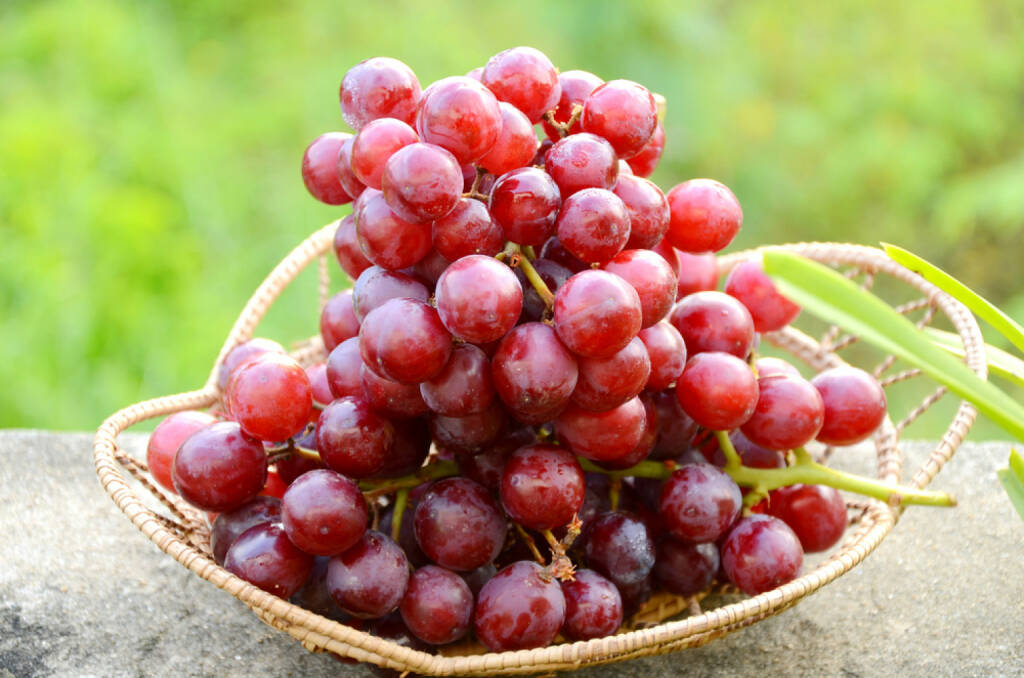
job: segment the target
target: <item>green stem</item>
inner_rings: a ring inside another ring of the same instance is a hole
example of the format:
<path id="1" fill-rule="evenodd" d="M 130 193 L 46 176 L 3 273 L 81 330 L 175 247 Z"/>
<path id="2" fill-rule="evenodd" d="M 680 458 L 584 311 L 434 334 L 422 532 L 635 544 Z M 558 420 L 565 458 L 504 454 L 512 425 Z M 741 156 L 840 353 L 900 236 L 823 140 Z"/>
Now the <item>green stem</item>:
<path id="1" fill-rule="evenodd" d="M 725 431 L 716 431 L 715 435 L 727 460 L 724 470 L 739 484 L 748 487 L 758 487 L 765 491 L 796 484 L 810 484 L 825 485 L 885 501 L 905 505 L 956 506 L 956 499 L 948 493 L 923 490 L 870 479 L 840 471 L 814 462 L 804 448 L 794 448 L 795 464 L 786 468 L 758 469 L 743 466 L 737 453 Z"/>
<path id="2" fill-rule="evenodd" d="M 393 541 L 398 542 L 404 513 L 408 503 L 409 493 L 409 488 L 402 488 L 396 493 L 394 509 L 392 517 L 391 536 Z"/>
<path id="3" fill-rule="evenodd" d="M 439 460 L 421 468 L 414 473 L 401 477 L 374 481 L 368 480 L 360 481 L 359 486 L 362 492 L 367 493 L 381 494 L 395 492 L 407 488 L 412 488 L 428 481 L 457 475 L 459 471 L 457 464 L 452 461 Z"/>
<path id="4" fill-rule="evenodd" d="M 554 296 L 536 270 L 527 256 L 522 256 L 519 260 L 518 264 L 526 277 L 544 302 L 547 309 L 552 309 L 554 302 Z"/>

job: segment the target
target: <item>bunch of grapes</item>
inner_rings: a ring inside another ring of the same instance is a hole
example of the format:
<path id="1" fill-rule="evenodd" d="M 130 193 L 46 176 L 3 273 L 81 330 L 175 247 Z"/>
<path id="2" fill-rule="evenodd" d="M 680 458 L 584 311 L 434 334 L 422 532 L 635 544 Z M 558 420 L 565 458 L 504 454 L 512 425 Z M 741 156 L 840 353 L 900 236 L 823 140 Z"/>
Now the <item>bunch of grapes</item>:
<path id="1" fill-rule="evenodd" d="M 444 78 L 423 89 L 409 66 L 390 58 L 370 58 L 347 71 L 340 88 L 341 114 L 356 133 L 331 132 L 311 142 L 301 170 L 311 195 L 331 205 L 354 202 L 351 214 L 339 220 L 333 250 L 355 286 L 329 299 L 319 320 L 327 361 L 304 368 L 273 341 L 256 338 L 233 349 L 221 366 L 222 405 L 215 413 L 183 412 L 162 421 L 149 442 L 148 465 L 158 483 L 212 514 L 211 549 L 217 562 L 254 585 L 333 619 L 423 648 L 474 637 L 492 651 L 542 647 L 562 636 L 585 640 L 612 634 L 658 589 L 689 597 L 722 580 L 754 595 L 796 578 L 805 553 L 836 545 L 847 524 L 844 502 L 834 487 L 766 483 L 806 457 L 805 444 L 849 445 L 869 437 L 885 417 L 885 396 L 875 378 L 855 368 L 831 369 L 808 381 L 790 363 L 756 355 L 760 333 L 780 330 L 801 310 L 778 292 L 756 258 L 735 266 L 719 292 L 715 254 L 731 243 L 743 221 L 739 201 L 726 186 L 710 179 L 686 180 L 665 193 L 649 179 L 666 145 L 657 98 L 640 84 L 558 69 L 538 50 L 521 46 L 501 52 L 467 75 Z"/>

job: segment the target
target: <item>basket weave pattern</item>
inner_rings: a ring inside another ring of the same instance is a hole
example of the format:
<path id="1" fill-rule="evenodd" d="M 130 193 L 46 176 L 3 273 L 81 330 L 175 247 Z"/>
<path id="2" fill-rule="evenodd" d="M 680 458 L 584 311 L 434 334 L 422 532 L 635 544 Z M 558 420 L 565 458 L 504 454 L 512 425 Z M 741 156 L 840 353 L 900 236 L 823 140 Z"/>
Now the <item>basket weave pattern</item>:
<path id="1" fill-rule="evenodd" d="M 701 645 L 784 610 L 855 567 L 880 543 L 898 520 L 901 509 L 873 499 L 850 503 L 852 527 L 831 557 L 797 579 L 774 590 L 703 612 L 699 601 L 658 593 L 617 636 L 513 652 L 489 653 L 467 645 L 444 648 L 441 656 L 410 649 L 326 619 L 252 586 L 214 563 L 209 545 L 209 530 L 205 515 L 157 488 L 147 474 L 145 464 L 120 450 L 115 439 L 122 431 L 141 421 L 188 409 L 202 409 L 214 405 L 221 397 L 216 385 L 218 368 L 231 348 L 251 338 L 261 318 L 283 289 L 311 262 L 320 259 L 321 302 L 327 298 L 327 257 L 337 223 L 323 227 L 300 244 L 269 275 L 245 306 L 224 344 L 205 386 L 199 390 L 140 402 L 112 414 L 97 430 L 94 445 L 95 469 L 104 488 L 133 524 L 160 548 L 196 574 L 242 601 L 267 623 L 290 634 L 311 651 L 327 651 L 393 669 L 429 675 L 494 675 L 560 671 Z M 987 374 L 982 338 L 974 317 L 960 304 L 913 273 L 892 262 L 878 249 L 851 245 L 814 243 L 779 246 L 820 262 L 838 266 L 868 286 L 882 273 L 919 290 L 923 298 L 898 308 L 902 313 L 925 311 L 919 325 L 927 324 L 936 313 L 946 316 L 964 342 L 967 366 L 983 377 Z M 831 328 L 819 342 L 793 327 L 765 336 L 766 340 L 799 358 L 816 370 L 844 364 L 837 352 L 856 342 L 856 337 L 841 337 L 838 328 Z M 874 437 L 880 480 L 897 483 L 902 481 L 902 458 L 898 446 L 901 430 L 945 393 L 939 388 L 898 424 L 887 418 Z M 961 403 L 946 432 L 909 484 L 922 489 L 950 459 L 975 419 L 976 412 L 968 403 Z M 303 364 L 324 358 L 323 344 L 317 336 L 292 353 Z M 916 369 L 883 376 L 893 363 L 890 357 L 874 370 L 885 386 L 917 375 Z M 125 471 L 161 502 L 164 511 L 156 511 L 137 493 Z M 719 268 L 723 275 L 751 252 L 720 257 Z M 691 615 L 674 621 L 663 621 L 688 611 Z"/>

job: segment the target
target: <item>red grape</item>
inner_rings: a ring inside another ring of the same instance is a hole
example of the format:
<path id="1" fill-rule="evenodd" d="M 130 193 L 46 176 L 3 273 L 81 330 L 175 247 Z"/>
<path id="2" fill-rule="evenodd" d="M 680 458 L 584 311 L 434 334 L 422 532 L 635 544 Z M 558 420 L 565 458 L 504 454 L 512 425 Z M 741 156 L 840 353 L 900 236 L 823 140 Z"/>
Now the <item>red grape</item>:
<path id="1" fill-rule="evenodd" d="M 611 80 L 596 88 L 584 102 L 581 122 L 583 131 L 598 135 L 608 140 L 619 157 L 628 158 L 638 154 L 653 136 L 657 123 L 657 108 L 653 95 L 645 88 L 637 83 L 626 80 Z"/>
<path id="2" fill-rule="evenodd" d="M 364 270 L 372 265 L 362 252 L 359 246 L 356 231 L 354 215 L 350 214 L 339 221 L 333 242 L 333 249 L 340 266 L 351 280 L 355 280 Z"/>
<path id="3" fill-rule="evenodd" d="M 208 413 L 192 410 L 173 413 L 158 424 L 150 437 L 147 445 L 146 462 L 150 473 L 155 481 L 165 489 L 175 492 L 172 477 L 172 468 L 174 457 L 182 443 L 195 432 L 217 421 L 216 417 Z"/>
<path id="4" fill-rule="evenodd" d="M 639 177 L 649 177 L 657 167 L 665 147 L 666 137 L 664 128 L 659 119 L 654 133 L 638 154 L 626 159 L 634 174 Z"/>
<path id="5" fill-rule="evenodd" d="M 430 427 L 433 438 L 438 446 L 459 453 L 475 453 L 491 445 L 499 438 L 507 423 L 507 414 L 500 403 L 493 403 L 480 412 L 459 417 L 451 417 L 435 414 L 430 420 Z"/>
<path id="6" fill-rule="evenodd" d="M 382 179 L 382 193 L 387 204 L 396 215 L 409 222 L 425 222 L 443 217 L 453 209 L 461 197 L 463 184 L 461 167 L 453 155 L 440 146 L 427 143 L 413 143 L 400 149 L 389 157 L 384 167 Z"/>
<path id="7" fill-rule="evenodd" d="M 558 78 L 561 88 L 561 93 L 557 105 L 554 110 L 554 119 L 558 122 L 564 124 L 571 119 L 574 105 L 582 107 L 583 103 L 592 92 L 605 81 L 590 72 L 579 70 L 571 70 L 560 73 Z M 553 127 L 546 120 L 542 123 L 545 131 L 550 140 L 556 141 L 563 137 L 561 133 Z M 568 134 L 576 134 L 582 131 L 580 119 L 578 115 L 576 120 L 568 130 Z"/>
<path id="8" fill-rule="evenodd" d="M 707 252 L 699 254 L 692 254 L 676 250 L 675 253 L 678 264 L 676 268 L 678 279 L 677 300 L 696 292 L 716 289 L 718 284 L 717 260 L 713 252 Z"/>
<path id="9" fill-rule="evenodd" d="M 642 310 L 639 297 L 635 289 L 624 280 L 614 274 L 599 270 L 587 270 L 572 276 L 556 293 L 554 307 L 554 326 L 559 337 L 571 351 L 582 356 L 596 358 L 609 357 L 624 347 L 641 330 Z"/>
<path id="10" fill-rule="evenodd" d="M 476 254 L 492 256 L 501 251 L 504 241 L 501 227 L 494 220 L 484 203 L 476 199 L 460 198 L 455 207 L 445 216 L 432 223 L 432 240 L 434 248 L 449 261 L 455 261 L 465 256 Z"/>
<path id="11" fill-rule="evenodd" d="M 770 493 L 768 508 L 770 514 L 784 521 L 796 534 L 805 553 L 825 551 L 835 545 L 842 537 L 847 526 L 847 513 L 845 504 L 838 490 L 832 487 L 817 485 L 794 485 L 776 489 Z"/>
<path id="12" fill-rule="evenodd" d="M 313 568 L 314 557 L 300 550 L 290 541 L 279 523 L 262 523 L 249 528 L 238 537 L 227 552 L 224 563 L 225 569 L 263 590 L 284 599 L 290 598 L 305 584 Z"/>
<path id="13" fill-rule="evenodd" d="M 644 523 L 631 513 L 619 510 L 603 513 L 589 522 L 584 535 L 584 555 L 588 565 L 609 579 L 618 587 L 639 583 L 649 575 L 655 563 L 655 547 Z"/>
<path id="14" fill-rule="evenodd" d="M 228 551 L 239 536 L 251 527 L 264 523 L 275 522 L 281 522 L 281 502 L 278 498 L 263 496 L 257 496 L 234 510 L 220 513 L 213 521 L 210 532 L 210 547 L 216 563 L 223 565 Z"/>
<path id="15" fill-rule="evenodd" d="M 459 575 L 437 566 L 428 565 L 417 570 L 410 576 L 407 589 L 400 607 L 402 618 L 412 633 L 422 640 L 433 645 L 442 645 L 461 639 L 469 632 L 474 605 L 473 594 L 467 584 Z"/>
<path id="16" fill-rule="evenodd" d="M 657 254 L 647 249 L 633 249 L 623 251 L 603 265 L 603 269 L 620 277 L 631 285 L 637 292 L 641 303 L 642 319 L 641 324 L 643 328 L 650 327 L 665 317 L 674 306 L 677 284 L 675 273 L 665 260 Z"/>
<path id="17" fill-rule="evenodd" d="M 803 561 L 803 552 L 796 534 L 782 521 L 772 516 L 756 514 L 741 519 L 729 533 L 721 547 L 721 566 L 730 581 L 747 594 L 754 595 L 773 589 L 798 577 Z"/>
<path id="18" fill-rule="evenodd" d="M 677 185 L 668 192 L 667 197 L 670 208 L 670 223 L 666 237 L 675 248 L 689 253 L 716 252 L 726 247 L 734 238 L 742 223 L 742 209 L 734 194 L 720 182 L 708 179 L 693 179 Z"/>
<path id="19" fill-rule="evenodd" d="M 240 506 L 259 494 L 266 481 L 266 454 L 260 441 L 245 434 L 236 422 L 216 422 L 195 432 L 181 444 L 172 464 L 172 480 L 177 493 L 192 505 L 206 511 L 226 512 Z"/>
<path id="20" fill-rule="evenodd" d="M 884 421 L 886 413 L 886 397 L 884 391 L 875 378 L 858 368 L 843 366 L 820 372 L 811 382 L 822 396 L 824 407 L 824 423 L 816 438 L 827 445 L 850 445 L 868 438 Z"/>
<path id="21" fill-rule="evenodd" d="M 481 74 L 481 82 L 493 92 L 498 100 L 509 103 L 524 113 L 531 125 L 540 121 L 545 112 L 555 108 L 559 100 L 561 89 L 558 72 L 545 54 L 531 47 L 515 47 L 499 53 L 489 59 Z"/>
<path id="22" fill-rule="evenodd" d="M 802 309 L 779 293 L 771 279 L 764 273 L 761 262 L 757 259 L 743 262 L 736 266 L 727 277 L 724 288 L 725 292 L 741 301 L 750 312 L 756 332 L 769 332 L 779 330 L 793 321 Z"/>
<path id="23" fill-rule="evenodd" d="M 690 357 L 676 387 L 676 395 L 682 408 L 697 424 L 712 430 L 730 430 L 740 427 L 753 415 L 758 399 L 758 384 L 750 368 L 745 362 L 730 354 L 718 352 L 707 352 Z"/>
<path id="24" fill-rule="evenodd" d="M 326 469 L 317 469 L 305 473 L 290 484 L 282 500 L 282 522 L 289 539 L 300 549 L 314 555 L 335 555 L 348 549 L 360 539 L 367 527 L 367 506 L 355 482 L 337 472 Z"/>
<path id="25" fill-rule="evenodd" d="M 355 130 L 360 130 L 374 119 L 390 117 L 412 124 L 421 93 L 421 87 L 413 71 L 405 64 L 395 59 L 386 57 L 375 57 L 361 62 L 350 69 L 345 75 L 340 86 L 339 96 L 343 119 Z"/>
<path id="26" fill-rule="evenodd" d="M 353 198 L 340 183 L 336 169 L 338 154 L 342 144 L 352 136 L 338 131 L 318 136 L 307 148 L 302 159 L 302 176 L 307 189 L 314 198 L 329 205 L 339 205 L 351 202 Z"/>
<path id="27" fill-rule="evenodd" d="M 686 344 L 688 356 L 693 356 L 704 351 L 717 351 L 726 352 L 744 360 L 749 355 L 754 343 L 754 326 L 749 312 L 743 304 L 729 295 L 715 291 L 705 291 L 690 295 L 677 302 L 669 316 L 669 321 L 681 334 Z"/>
<path id="28" fill-rule="evenodd" d="M 777 374 L 787 374 L 796 377 L 802 376 L 799 370 L 789 362 L 780 358 L 770 357 L 766 356 L 757 358 L 754 365 L 759 378 L 765 377 Z"/>
<path id="29" fill-rule="evenodd" d="M 512 270 L 492 257 L 481 255 L 471 255 L 460 259 L 449 266 L 438 281 L 435 294 L 438 314 L 445 327 L 454 335 L 468 342 L 480 344 L 498 340 L 514 327 L 522 311 L 522 287 Z"/>
<path id="30" fill-rule="evenodd" d="M 240 366 L 233 374 L 229 382 L 226 396 L 230 412 L 247 435 L 269 442 L 283 441 L 302 432 L 313 415 L 312 391 L 308 377 L 298 362 L 286 355 L 275 353 L 267 353 Z"/>
<path id="31" fill-rule="evenodd" d="M 277 342 L 266 338 L 254 338 L 235 346 L 229 351 L 221 365 L 218 374 L 218 388 L 223 391 L 226 389 L 230 377 L 234 370 L 247 361 L 264 353 L 273 352 L 285 354 L 286 352 L 283 346 Z"/>
<path id="32" fill-rule="evenodd" d="M 460 165 L 475 162 L 485 155 L 499 138 L 502 122 L 500 108 L 494 94 L 480 82 L 464 76 L 452 76 L 435 82 L 424 91 L 416 115 L 416 126 L 422 141 L 440 146 L 453 153 Z"/>
<path id="33" fill-rule="evenodd" d="M 658 548 L 654 571 L 658 583 L 669 592 L 681 596 L 693 596 L 707 589 L 712 583 L 720 565 L 720 558 L 718 549 L 714 543 L 706 543 L 696 544 L 677 540 L 670 537 L 661 541 Z"/>
<path id="34" fill-rule="evenodd" d="M 361 249 L 368 260 L 383 268 L 394 270 L 405 268 L 413 265 L 422 259 L 432 248 L 430 223 L 417 223 L 400 217 L 389 206 L 382 193 L 376 192 L 360 204 L 360 210 L 356 212 L 356 224 L 357 236 Z"/>
<path id="35" fill-rule="evenodd" d="M 492 359 L 492 374 L 495 390 L 503 402 L 512 410 L 514 415 L 536 415 L 552 413 L 567 404 L 577 381 L 578 369 L 576 360 L 560 341 L 553 329 L 542 323 L 533 322 L 517 326 L 502 339 Z"/>
<path id="36" fill-rule="evenodd" d="M 567 250 L 582 261 L 592 263 L 607 261 L 621 251 L 629 237 L 630 227 L 629 215 L 622 200 L 610 190 L 588 187 L 573 194 L 564 200 L 556 223 L 556 227 L 559 240 Z"/>
<path id="37" fill-rule="evenodd" d="M 639 398 L 634 397 L 615 408 L 604 412 L 591 412 L 571 404 L 555 421 L 555 430 L 561 443 L 580 456 L 595 461 L 615 461 L 630 453 L 636 446 L 644 432 L 645 418 L 645 409 Z"/>
<path id="38" fill-rule="evenodd" d="M 538 147 L 538 141 L 532 125 L 526 115 L 509 103 L 500 102 L 502 121 L 501 131 L 493 147 L 476 163 L 494 175 L 501 175 L 511 170 L 529 165 L 534 157 Z"/>
<path id="39" fill-rule="evenodd" d="M 371 266 L 360 275 L 353 288 L 353 304 L 356 317 L 360 323 L 368 313 L 391 298 L 406 297 L 426 302 L 431 294 L 425 285 L 411 276 L 399 271 L 390 271 L 377 266 Z"/>
<path id="40" fill-rule="evenodd" d="M 643 343 L 649 356 L 650 367 L 649 376 L 644 388 L 654 391 L 660 391 L 674 384 L 684 369 L 687 357 L 685 344 L 679 332 L 670 324 L 663 320 L 643 329 L 638 333 L 638 337 Z"/>
<path id="41" fill-rule="evenodd" d="M 422 550 L 432 561 L 446 568 L 461 571 L 470 571 L 494 560 L 504 544 L 507 528 L 505 520 L 496 503 L 482 486 L 466 478 L 446 478 L 431 485 L 418 502 L 414 516 L 414 524 L 416 539 Z"/>
<path id="42" fill-rule="evenodd" d="M 545 155 L 545 169 L 557 185 L 563 199 L 584 188 L 612 189 L 616 182 L 618 172 L 617 157 L 611 144 L 602 137 L 586 133 L 582 133 L 569 136 L 556 142 Z"/>
<path id="43" fill-rule="evenodd" d="M 406 592 L 409 578 L 409 565 L 405 553 L 393 540 L 377 531 L 369 530 L 350 548 L 331 558 L 327 566 L 326 583 L 331 596 L 344 612 L 360 618 L 379 618 L 398 609 Z"/>
<path id="44" fill-rule="evenodd" d="M 335 166 L 335 175 L 344 191 L 355 199 L 353 206 L 353 215 L 358 212 L 359 199 L 367 192 L 366 187 L 355 175 L 351 166 L 351 154 L 354 142 L 354 136 L 348 135 L 338 149 Z"/>
<path id="45" fill-rule="evenodd" d="M 732 478 L 716 467 L 709 464 L 688 464 L 674 471 L 662 487 L 659 503 L 659 512 L 666 528 L 677 539 L 698 543 L 714 542 L 729 529 L 737 518 L 742 507 L 742 496 L 739 488 Z"/>
<path id="46" fill-rule="evenodd" d="M 563 624 L 565 616 L 565 599 L 558 582 L 545 574 L 536 562 L 518 561 L 501 570 L 483 586 L 477 600 L 474 623 L 477 638 L 491 651 L 503 651 L 544 647 L 552 642 Z"/>
<path id="47" fill-rule="evenodd" d="M 622 599 L 618 590 L 613 583 L 593 570 L 584 569 L 576 571 L 574 580 L 561 582 L 562 590 L 565 597 L 566 609 L 563 633 L 572 640 L 585 640 L 612 635 L 621 626 L 623 619 Z"/>
<path id="48" fill-rule="evenodd" d="M 493 401 L 495 394 L 492 382 L 490 363 L 482 350 L 473 344 L 456 344 L 449 360 L 439 373 L 432 378 L 420 384 L 420 391 L 424 400 L 433 412 L 450 417 L 459 417 L 477 413 L 483 410 Z"/>
<path id="49" fill-rule="evenodd" d="M 335 400 L 325 407 L 320 416 L 316 431 L 317 448 L 324 463 L 333 470 L 353 478 L 365 478 L 373 475 L 382 469 L 392 451 L 395 433 L 391 422 L 374 412 L 366 401 L 360 397 L 346 396 Z"/>
<path id="50" fill-rule="evenodd" d="M 382 177 L 387 160 L 399 149 L 419 141 L 418 135 L 406 122 L 393 118 L 379 118 L 365 125 L 354 138 L 350 160 L 352 171 L 356 178 L 365 185 L 378 190 L 382 190 Z"/>
<path id="51" fill-rule="evenodd" d="M 364 363 L 382 376 L 406 384 L 415 384 L 435 376 L 443 368 L 451 353 L 452 339 L 442 323 L 436 310 L 424 302 L 407 298 L 397 298 L 389 300 L 369 313 L 364 320 L 360 330 L 360 350 Z"/>
<path id="52" fill-rule="evenodd" d="M 669 207 L 665 195 L 654 183 L 646 179 L 624 174 L 620 171 L 618 180 L 613 191 L 625 203 L 630 219 L 630 235 L 626 245 L 626 249 L 654 248 L 663 238 L 669 226 Z"/>
<path id="53" fill-rule="evenodd" d="M 360 369 L 360 375 L 363 396 L 373 409 L 391 419 L 406 419 L 426 414 L 429 410 L 421 395 L 418 384 L 403 384 L 380 376 L 363 364 Z"/>
<path id="54" fill-rule="evenodd" d="M 564 448 L 549 444 L 534 444 L 519 449 L 508 458 L 501 476 L 500 492 L 502 505 L 513 520 L 528 528 L 536 530 L 547 530 L 567 524 L 580 509 L 584 495 L 584 482 L 583 471 L 574 456 Z"/>
<path id="55" fill-rule="evenodd" d="M 348 396 L 362 396 L 362 385 L 360 373 L 363 364 L 359 349 L 359 341 L 357 336 L 344 341 L 331 351 L 327 360 L 325 374 L 333 399 Z"/>
<path id="56" fill-rule="evenodd" d="M 329 352 L 342 342 L 358 335 L 361 320 L 354 306 L 354 299 L 353 290 L 348 289 L 337 293 L 328 300 L 321 312 L 320 323 L 320 330 L 325 349 Z"/>
<path id="57" fill-rule="evenodd" d="M 634 338 L 622 349 L 608 358 L 579 358 L 578 363 L 579 372 L 576 386 L 572 394 L 572 402 L 588 410 L 599 412 L 613 409 L 640 393 L 647 382 L 651 369 L 651 361 L 643 342 L 638 338 Z"/>
<path id="58" fill-rule="evenodd" d="M 742 425 L 742 432 L 753 443 L 773 450 L 788 450 L 803 446 L 812 440 L 821 429 L 824 417 L 824 405 L 821 396 L 812 384 L 801 377 L 781 374 L 758 378 L 759 396 L 754 414 Z"/>
<path id="59" fill-rule="evenodd" d="M 499 177 L 490 191 L 489 204 L 491 215 L 501 228 L 505 239 L 523 245 L 540 246 L 554 233 L 556 220 L 561 202 L 559 189 L 552 177 L 543 170 L 531 167 L 513 170 Z"/>

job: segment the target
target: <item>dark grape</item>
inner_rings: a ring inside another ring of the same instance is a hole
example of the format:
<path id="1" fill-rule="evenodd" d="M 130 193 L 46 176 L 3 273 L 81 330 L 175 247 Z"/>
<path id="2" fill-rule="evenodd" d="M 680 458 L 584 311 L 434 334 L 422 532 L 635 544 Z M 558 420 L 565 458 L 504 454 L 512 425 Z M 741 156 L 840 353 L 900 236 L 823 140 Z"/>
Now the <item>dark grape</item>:
<path id="1" fill-rule="evenodd" d="M 216 562 L 223 565 L 228 551 L 239 536 L 251 527 L 264 523 L 275 522 L 281 522 L 281 502 L 278 498 L 263 496 L 257 496 L 234 510 L 220 513 L 213 521 L 210 532 L 210 547 Z"/>
<path id="2" fill-rule="evenodd" d="M 400 607 L 402 617 L 409 629 L 422 640 L 433 645 L 442 645 L 461 639 L 469 631 L 474 605 L 473 595 L 467 583 L 458 575 L 448 570 L 432 565 L 428 565 L 415 571 L 408 580 L 408 587 Z"/>
<path id="3" fill-rule="evenodd" d="M 369 530 L 350 548 L 331 558 L 328 564 L 326 580 L 329 592 L 340 608 L 349 614 L 362 618 L 379 618 L 398 609 L 406 592 L 409 578 L 409 564 L 404 552 L 394 541 L 379 532 Z"/>
<path id="4" fill-rule="evenodd" d="M 424 553 L 436 563 L 446 568 L 461 571 L 471 571 L 495 559 L 504 543 L 507 526 L 496 503 L 482 486 L 466 478 L 449 478 L 434 483 L 425 493 L 418 503 L 414 517 L 416 539 Z"/>
<path id="5" fill-rule="evenodd" d="M 720 565 L 719 551 L 715 543 L 705 543 L 697 544 L 666 538 L 659 543 L 654 570 L 656 579 L 663 588 L 673 594 L 683 596 L 693 596 L 708 588 L 713 581 Z"/>
<path id="6" fill-rule="evenodd" d="M 583 569 L 576 571 L 574 580 L 561 583 L 566 605 L 566 609 L 563 633 L 572 640 L 586 640 L 612 635 L 621 626 L 623 619 L 623 611 L 621 595 L 613 583 L 593 570 Z"/>
<path id="7" fill-rule="evenodd" d="M 305 584 L 313 568 L 314 557 L 300 550 L 290 541 L 279 523 L 262 523 L 249 528 L 238 537 L 226 554 L 224 564 L 225 569 L 261 589 L 284 599 L 290 598 Z"/>
<path id="8" fill-rule="evenodd" d="M 738 486 L 728 475 L 716 467 L 709 464 L 687 464 L 676 470 L 663 485 L 659 502 L 659 511 L 666 528 L 675 538 L 698 543 L 714 541 L 726 532 L 737 518 L 742 507 L 742 497 Z"/>
<path id="9" fill-rule="evenodd" d="M 415 384 L 404 384 L 390 380 L 380 376 L 363 364 L 360 369 L 360 375 L 363 396 L 373 409 L 391 419 L 406 419 L 420 416 L 428 413 L 429 409 L 421 396 L 419 386 Z"/>
<path id="10" fill-rule="evenodd" d="M 440 446 L 454 452 L 465 454 L 478 452 L 494 443 L 504 430 L 507 423 L 507 415 L 500 403 L 493 403 L 480 412 L 460 417 L 449 417 L 435 414 L 430 420 L 430 429 L 435 442 Z"/>
<path id="11" fill-rule="evenodd" d="M 584 538 L 584 553 L 588 566 L 607 577 L 617 586 L 637 584 L 649 575 L 655 563 L 655 547 L 645 525 L 634 515 L 624 511 L 610 511 L 596 517 L 589 523 Z"/>

